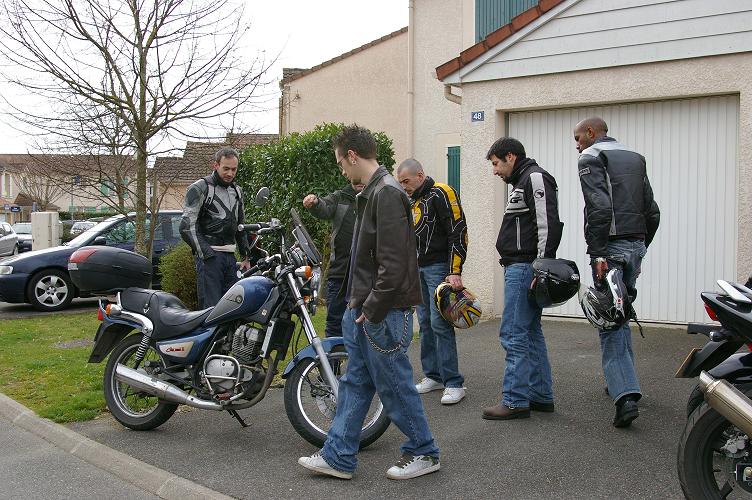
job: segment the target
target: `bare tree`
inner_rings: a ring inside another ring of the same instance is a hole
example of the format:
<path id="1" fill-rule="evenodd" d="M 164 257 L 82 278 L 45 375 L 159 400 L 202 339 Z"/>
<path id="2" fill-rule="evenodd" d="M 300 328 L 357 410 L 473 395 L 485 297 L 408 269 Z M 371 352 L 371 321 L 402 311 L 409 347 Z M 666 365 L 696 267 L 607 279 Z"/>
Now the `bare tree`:
<path id="1" fill-rule="evenodd" d="M 5 72 L 5 78 L 41 99 L 38 108 L 24 107 L 9 103 L 15 110 L 16 119 L 34 129 L 56 147 L 95 155 L 102 154 L 132 156 L 135 166 L 136 250 L 150 256 L 152 235 L 146 236 L 148 162 L 150 157 L 163 151 L 165 142 L 175 138 L 195 137 L 194 130 L 215 130 L 223 128 L 222 119 L 235 119 L 239 113 L 253 113 L 266 96 L 259 96 L 269 64 L 259 57 L 249 57 L 249 50 L 242 45 L 244 33 L 249 29 L 240 1 L 220 0 L 3 0 L 4 16 L 0 30 L 0 50 L 12 64 Z M 124 186 L 116 174 L 113 185 Z"/>
<path id="2" fill-rule="evenodd" d="M 50 178 L 46 175 L 42 175 L 31 168 L 24 166 L 18 171 L 18 184 L 22 193 L 26 195 L 31 200 L 37 204 L 39 210 L 44 211 L 48 209 L 63 193 L 60 182 Z"/>

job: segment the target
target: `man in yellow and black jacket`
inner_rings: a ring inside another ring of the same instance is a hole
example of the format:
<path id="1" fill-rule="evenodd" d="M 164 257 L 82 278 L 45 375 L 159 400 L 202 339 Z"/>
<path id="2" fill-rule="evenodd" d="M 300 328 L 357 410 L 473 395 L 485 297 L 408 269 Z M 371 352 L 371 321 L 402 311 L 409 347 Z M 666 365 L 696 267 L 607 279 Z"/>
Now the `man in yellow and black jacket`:
<path id="1" fill-rule="evenodd" d="M 451 186 L 436 182 L 425 174 L 421 165 L 417 160 L 409 159 L 401 163 L 397 170 L 397 177 L 400 183 L 412 200 L 417 247 L 420 283 L 423 296 L 423 304 L 417 307 L 421 344 L 421 363 L 425 378 L 415 386 L 420 394 L 444 388 L 441 402 L 448 405 L 457 403 L 465 397 L 464 378 L 459 371 L 454 327 L 441 317 L 433 299 L 436 288 L 446 280 L 456 291 L 463 288 L 461 273 L 467 250 L 467 226 L 458 194 Z"/>

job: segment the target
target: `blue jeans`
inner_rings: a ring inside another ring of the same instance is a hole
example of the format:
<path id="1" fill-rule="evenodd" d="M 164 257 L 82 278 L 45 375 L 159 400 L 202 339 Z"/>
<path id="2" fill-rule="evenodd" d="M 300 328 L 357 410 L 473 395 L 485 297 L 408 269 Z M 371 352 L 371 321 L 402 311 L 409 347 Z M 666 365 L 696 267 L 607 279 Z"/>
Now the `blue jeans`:
<path id="1" fill-rule="evenodd" d="M 424 304 L 417 306 L 417 313 L 420 330 L 421 352 L 421 363 L 424 375 L 435 381 L 443 383 L 446 387 L 463 388 L 464 378 L 459 372 L 457 351 L 454 327 L 442 318 L 436 307 L 434 297 L 435 291 L 439 284 L 443 282 L 448 272 L 448 266 L 445 262 L 419 267 L 420 282 Z"/>
<path id="2" fill-rule="evenodd" d="M 406 352 L 412 338 L 412 310 L 391 309 L 382 322 L 356 324 L 354 320 L 360 316 L 362 310 L 347 308 L 343 318 L 344 343 L 349 357 L 346 372 L 340 380 L 336 415 L 320 454 L 331 467 L 341 471 L 350 472 L 356 470 L 361 430 L 373 397 L 377 392 L 389 419 L 408 437 L 401 447 L 401 453 L 439 457 L 439 450 L 429 429 L 422 402 L 413 382 L 413 371 Z"/>
<path id="3" fill-rule="evenodd" d="M 344 296 L 338 296 L 343 283 L 343 278 L 329 278 L 327 281 L 327 293 L 326 298 L 327 308 L 327 312 L 325 332 L 325 337 L 338 337 L 342 336 L 342 319 L 347 305 Z"/>
<path id="4" fill-rule="evenodd" d="M 510 408 L 528 408 L 531 401 L 542 403 L 553 403 L 552 380 L 551 369 L 541 325 L 542 308 L 528 298 L 528 289 L 533 278 L 532 264 L 520 263 L 506 266 L 504 277 L 504 307 L 500 329 L 501 344 L 506 351 L 506 365 L 503 382 L 502 404 Z"/>
<path id="5" fill-rule="evenodd" d="M 640 398 L 641 393 L 634 363 L 634 357 L 632 346 L 631 332 L 628 323 L 614 330 L 599 330 L 600 343 L 602 356 L 602 366 L 609 393 L 615 402 L 622 397 L 629 394 L 633 394 Z M 636 282 L 641 270 L 641 262 L 646 253 L 646 248 L 643 241 L 614 240 L 609 243 L 607 260 L 609 269 L 617 268 L 622 270 L 624 283 L 633 302 L 637 294 Z"/>
<path id="6" fill-rule="evenodd" d="M 237 263 L 234 253 L 226 252 L 215 252 L 215 255 L 205 260 L 195 257 L 196 270 L 197 274 L 197 296 L 200 309 L 203 309 L 215 306 L 221 298 L 234 283 L 238 281 L 237 272 Z"/>

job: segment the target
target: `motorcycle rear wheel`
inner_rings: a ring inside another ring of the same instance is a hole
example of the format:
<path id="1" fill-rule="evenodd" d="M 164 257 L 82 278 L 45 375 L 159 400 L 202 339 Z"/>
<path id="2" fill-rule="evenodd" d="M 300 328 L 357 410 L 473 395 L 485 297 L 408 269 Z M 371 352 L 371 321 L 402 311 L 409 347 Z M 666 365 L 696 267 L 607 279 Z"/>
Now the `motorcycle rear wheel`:
<path id="1" fill-rule="evenodd" d="M 136 352 L 140 344 L 142 337 L 141 333 L 128 337 L 115 347 L 108 360 L 104 374 L 104 395 L 107 406 L 114 418 L 123 425 L 134 430 L 151 430 L 163 424 L 173 415 L 179 404 L 162 401 L 156 397 L 133 388 L 115 379 L 115 370 L 119 363 L 134 369 Z M 149 364 L 156 362 L 162 364 L 161 359 L 157 351 L 150 347 L 147 351 L 144 358 L 140 364 L 138 370 L 150 374 Z"/>
<path id="2" fill-rule="evenodd" d="M 293 427 L 306 441 L 320 448 L 324 443 L 336 412 L 336 402 L 325 379 L 318 359 L 309 358 L 300 362 L 291 372 L 285 383 L 284 398 L 287 415 Z M 375 442 L 384 433 L 391 423 L 379 399 L 375 396 L 364 422 L 361 433 L 360 450 Z M 345 372 L 348 355 L 342 348 L 329 353 L 328 358 L 338 379 Z"/>
<path id="3" fill-rule="evenodd" d="M 702 401 L 690 415 L 679 443 L 677 458 L 677 465 L 680 483 L 687 499 L 713 499 L 745 497 L 749 495 L 733 478 L 736 460 L 726 457 L 720 448 L 726 444 L 727 440 L 735 434 L 741 432 L 724 417 L 706 403 Z M 746 385 L 738 388 L 748 396 L 752 395 L 752 387 Z"/>

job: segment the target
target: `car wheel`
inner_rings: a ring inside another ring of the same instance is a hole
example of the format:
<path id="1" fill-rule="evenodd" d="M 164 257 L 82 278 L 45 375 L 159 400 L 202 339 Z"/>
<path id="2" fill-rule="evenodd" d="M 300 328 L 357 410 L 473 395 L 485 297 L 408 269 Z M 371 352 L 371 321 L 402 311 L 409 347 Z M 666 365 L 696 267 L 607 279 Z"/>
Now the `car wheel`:
<path id="1" fill-rule="evenodd" d="M 52 269 L 47 269 L 36 273 L 32 277 L 27 288 L 27 299 L 36 310 L 43 311 L 57 311 L 67 308 L 71 302 L 75 294 L 73 285 L 68 274 L 60 270 Z"/>

